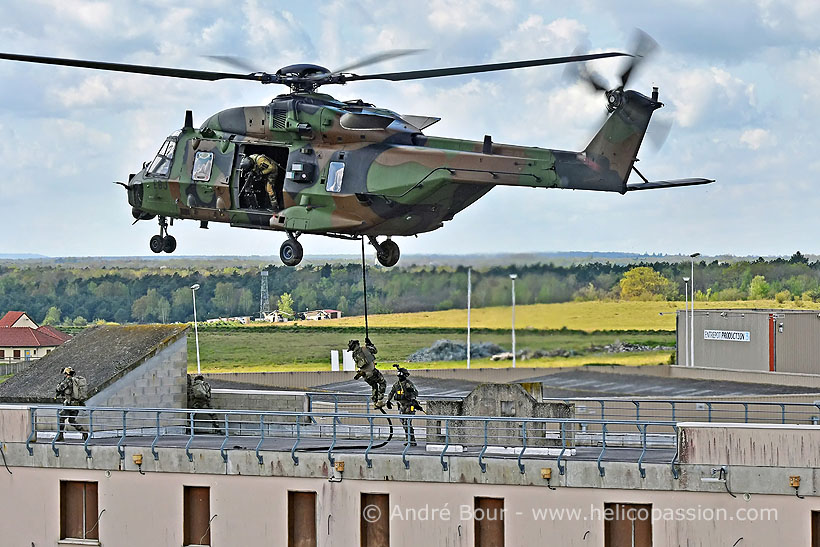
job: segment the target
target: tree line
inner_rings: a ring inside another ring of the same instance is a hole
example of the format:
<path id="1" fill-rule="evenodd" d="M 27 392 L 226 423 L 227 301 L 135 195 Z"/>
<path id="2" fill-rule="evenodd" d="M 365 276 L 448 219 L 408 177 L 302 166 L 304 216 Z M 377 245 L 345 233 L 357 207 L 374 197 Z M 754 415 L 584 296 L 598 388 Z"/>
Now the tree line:
<path id="1" fill-rule="evenodd" d="M 159 266 L 149 261 L 132 266 L 49 265 L 18 262 L 0 264 L 0 311 L 22 310 L 44 324 L 85 324 L 92 321 L 130 323 L 190 321 L 193 317 L 191 285 L 198 283 L 197 312 L 199 319 L 243 315 L 257 315 L 260 308 L 260 266 L 246 265 L 231 267 L 200 261 L 196 268 Z M 633 299 L 683 300 L 684 277 L 691 275 L 689 262 L 657 262 L 630 265 L 599 262 L 572 265 L 536 264 L 475 269 L 472 273 L 472 306 L 479 307 L 510 305 L 510 274 L 516 273 L 516 302 L 520 304 L 550 303 L 580 300 Z M 811 262 L 799 252 L 787 259 L 726 262 L 702 261 L 695 264 L 695 298 L 703 300 L 733 300 L 771 298 L 800 305 L 820 301 L 820 261 Z M 368 267 L 368 306 L 371 313 L 431 311 L 466 307 L 467 267 L 414 267 L 401 268 Z M 364 313 L 361 266 L 351 263 L 294 268 L 266 265 L 272 310 L 280 302 L 298 313 L 308 309 L 337 309 L 347 315 Z"/>

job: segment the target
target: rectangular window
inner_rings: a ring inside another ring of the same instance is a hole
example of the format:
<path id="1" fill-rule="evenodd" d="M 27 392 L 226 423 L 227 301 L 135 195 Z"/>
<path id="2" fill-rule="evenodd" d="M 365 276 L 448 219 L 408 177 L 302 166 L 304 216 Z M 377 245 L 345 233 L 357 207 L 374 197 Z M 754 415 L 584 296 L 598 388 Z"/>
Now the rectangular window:
<path id="1" fill-rule="evenodd" d="M 360 527 L 361 547 L 389 547 L 390 543 L 390 519 L 389 494 L 379 494 L 361 493 Z"/>
<path id="2" fill-rule="evenodd" d="M 333 193 L 337 193 L 341 191 L 344 174 L 344 169 L 345 165 L 344 162 L 331 162 L 329 166 L 328 177 L 326 185 L 326 191 Z"/>
<path id="3" fill-rule="evenodd" d="M 5 357 L 5 350 L 0 349 L 0 359 L 4 359 Z"/>
<path id="4" fill-rule="evenodd" d="M 604 513 L 605 518 L 604 543 L 605 547 L 652 547 L 652 525 L 651 520 L 652 504 L 636 504 L 606 503 Z"/>
<path id="5" fill-rule="evenodd" d="M 474 515 L 475 547 L 504 547 L 504 500 L 497 498 L 475 497 L 474 504 Z"/>
<path id="6" fill-rule="evenodd" d="M 99 540 L 97 482 L 70 481 L 60 481 L 60 539 Z"/>
<path id="7" fill-rule="evenodd" d="M 316 492 L 302 492 L 288 491 L 288 547 L 316 547 L 317 543 L 316 516 Z"/>
<path id="8" fill-rule="evenodd" d="M 213 152 L 207 152 L 197 151 L 195 157 L 192 169 L 192 180 L 199 181 L 210 181 L 214 156 Z"/>
<path id="9" fill-rule="evenodd" d="M 183 544 L 187 546 L 190 545 L 210 545 L 211 541 L 210 530 L 210 516 L 209 487 L 184 486 L 184 505 Z"/>
<path id="10" fill-rule="evenodd" d="M 17 359 L 19 359 L 21 354 L 21 352 L 19 349 L 15 349 L 14 351 L 13 349 L 13 357 Z"/>

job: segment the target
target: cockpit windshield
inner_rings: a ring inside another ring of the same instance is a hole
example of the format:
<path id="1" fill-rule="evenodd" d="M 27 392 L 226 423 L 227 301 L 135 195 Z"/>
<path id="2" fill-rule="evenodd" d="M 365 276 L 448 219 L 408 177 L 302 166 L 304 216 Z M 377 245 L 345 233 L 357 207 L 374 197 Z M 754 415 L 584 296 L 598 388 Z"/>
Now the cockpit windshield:
<path id="1" fill-rule="evenodd" d="M 160 148 L 156 156 L 150 165 L 146 173 L 147 176 L 168 177 L 173 158 L 177 142 L 177 138 L 173 136 L 167 139 Z"/>

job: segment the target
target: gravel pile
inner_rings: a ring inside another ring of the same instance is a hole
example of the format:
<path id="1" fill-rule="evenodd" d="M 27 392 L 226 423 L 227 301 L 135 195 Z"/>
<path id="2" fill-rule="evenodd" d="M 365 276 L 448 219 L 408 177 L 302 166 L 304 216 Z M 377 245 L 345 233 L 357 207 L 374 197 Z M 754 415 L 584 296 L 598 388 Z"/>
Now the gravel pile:
<path id="1" fill-rule="evenodd" d="M 430 347 L 415 352 L 409 356 L 408 361 L 413 362 L 456 361 L 463 361 L 467 359 L 467 346 L 465 342 L 449 340 L 438 340 Z M 504 352 L 504 349 L 493 343 L 487 342 L 483 343 L 471 344 L 471 358 L 479 359 L 489 357 Z"/>

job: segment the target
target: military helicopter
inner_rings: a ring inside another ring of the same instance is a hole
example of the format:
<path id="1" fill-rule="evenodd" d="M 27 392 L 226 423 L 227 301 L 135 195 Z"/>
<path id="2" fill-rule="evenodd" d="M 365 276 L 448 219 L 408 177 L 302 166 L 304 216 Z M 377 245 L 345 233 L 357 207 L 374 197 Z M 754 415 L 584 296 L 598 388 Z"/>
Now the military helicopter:
<path id="1" fill-rule="evenodd" d="M 650 97 L 625 88 L 635 67 L 655 45 L 643 34 L 632 54 L 613 52 L 426 70 L 359 75 L 349 70 L 410 52 L 406 50 L 383 53 L 336 71 L 312 64 L 296 64 L 269 72 L 229 73 L 0 53 L 0 59 L 209 81 L 233 79 L 287 85 L 291 92 L 275 97 L 268 105 L 228 108 L 208 118 L 196 129 L 191 111 L 186 112 L 183 128 L 166 138 L 155 158 L 121 185 L 125 186 L 135 222 L 157 218 L 160 232 L 149 240 L 151 251 L 173 253 L 177 240 L 167 232 L 174 219 L 194 219 L 205 229 L 210 222 L 224 222 L 236 227 L 283 231 L 289 236 L 280 247 L 281 262 L 295 267 L 303 258 L 300 234 L 316 234 L 345 239 L 369 239 L 381 264 L 389 268 L 399 262 L 400 250 L 391 237 L 415 235 L 435 230 L 498 185 L 619 192 L 707 184 L 714 180 L 697 178 L 649 182 L 634 166 L 653 111 L 663 106 L 654 87 Z M 481 142 L 424 135 L 423 131 L 441 118 L 404 115 L 359 100 L 342 102 L 317 91 L 321 86 L 369 80 L 405 81 L 589 61 L 624 56 L 628 61 L 618 86 L 610 89 L 600 77 L 584 68 L 577 73 L 595 89 L 605 94 L 608 118 L 584 150 L 576 152 L 495 143 L 488 134 Z M 268 192 L 251 179 L 247 159 L 261 153 L 280 166 Z M 627 184 L 632 170 L 643 180 L 639 183 Z"/>

